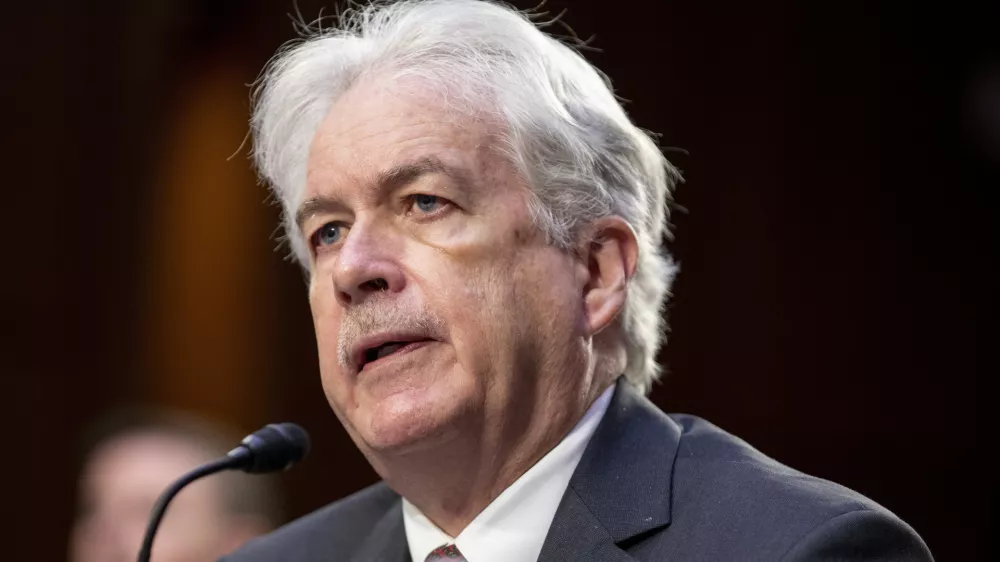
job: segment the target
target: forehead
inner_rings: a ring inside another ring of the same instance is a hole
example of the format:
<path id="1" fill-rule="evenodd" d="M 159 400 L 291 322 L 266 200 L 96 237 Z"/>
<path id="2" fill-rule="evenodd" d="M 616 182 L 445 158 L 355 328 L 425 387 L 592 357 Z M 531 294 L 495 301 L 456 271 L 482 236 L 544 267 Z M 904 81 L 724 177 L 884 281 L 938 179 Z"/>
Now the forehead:
<path id="1" fill-rule="evenodd" d="M 85 481 L 95 492 L 115 489 L 132 490 L 142 489 L 159 490 L 185 472 L 208 460 L 209 456 L 195 445 L 169 435 L 153 433 L 136 433 L 117 437 L 97 447 L 88 462 Z"/>
<path id="2" fill-rule="evenodd" d="M 362 81 L 343 94 L 332 106 L 313 139 L 309 156 L 307 194 L 314 194 L 322 186 L 347 182 L 353 183 L 368 181 L 379 172 L 400 162 L 418 160 L 427 156 L 433 156 L 450 166 L 477 172 L 498 164 L 498 154 L 493 149 L 501 128 L 486 118 L 484 112 L 477 113 L 457 109 L 444 93 L 412 80 L 396 84 L 371 79 Z"/>

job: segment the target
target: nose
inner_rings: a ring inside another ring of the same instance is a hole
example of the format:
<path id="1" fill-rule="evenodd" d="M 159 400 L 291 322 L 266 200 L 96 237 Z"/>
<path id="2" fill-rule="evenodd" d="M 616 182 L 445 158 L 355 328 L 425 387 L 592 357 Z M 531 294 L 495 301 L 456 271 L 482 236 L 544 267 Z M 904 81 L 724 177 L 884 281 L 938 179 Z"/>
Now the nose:
<path id="1" fill-rule="evenodd" d="M 405 277 L 393 248 L 391 233 L 376 230 L 373 225 L 358 222 L 352 227 L 339 252 L 333 278 L 334 288 L 338 302 L 344 307 L 360 303 L 371 294 L 381 292 L 392 292 L 397 293 L 402 290 L 405 284 Z"/>

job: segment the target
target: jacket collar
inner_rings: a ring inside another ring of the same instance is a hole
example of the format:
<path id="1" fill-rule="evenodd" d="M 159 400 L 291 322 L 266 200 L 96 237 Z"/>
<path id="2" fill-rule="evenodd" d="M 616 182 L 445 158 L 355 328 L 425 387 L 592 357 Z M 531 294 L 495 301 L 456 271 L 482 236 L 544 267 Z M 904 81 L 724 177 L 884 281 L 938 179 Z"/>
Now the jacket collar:
<path id="1" fill-rule="evenodd" d="M 575 472 L 554 519 L 538 562 L 570 560 L 623 561 L 632 559 L 618 546 L 632 538 L 669 525 L 671 516 L 672 475 L 681 433 L 681 428 L 620 376 L 611 404 L 590 442 Z"/>
<path id="2" fill-rule="evenodd" d="M 411 562 L 404 529 L 401 498 L 397 498 L 390 509 L 386 512 L 374 526 L 351 558 L 352 562 Z"/>

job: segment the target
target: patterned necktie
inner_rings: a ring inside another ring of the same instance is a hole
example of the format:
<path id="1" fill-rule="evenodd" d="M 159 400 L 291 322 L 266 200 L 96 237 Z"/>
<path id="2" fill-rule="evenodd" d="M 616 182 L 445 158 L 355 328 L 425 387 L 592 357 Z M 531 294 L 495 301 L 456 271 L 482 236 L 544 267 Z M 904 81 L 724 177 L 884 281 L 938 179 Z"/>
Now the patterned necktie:
<path id="1" fill-rule="evenodd" d="M 454 562 L 468 562 L 465 558 L 454 544 L 447 544 L 439 547 L 435 549 L 426 557 L 425 562 L 453 561 Z"/>

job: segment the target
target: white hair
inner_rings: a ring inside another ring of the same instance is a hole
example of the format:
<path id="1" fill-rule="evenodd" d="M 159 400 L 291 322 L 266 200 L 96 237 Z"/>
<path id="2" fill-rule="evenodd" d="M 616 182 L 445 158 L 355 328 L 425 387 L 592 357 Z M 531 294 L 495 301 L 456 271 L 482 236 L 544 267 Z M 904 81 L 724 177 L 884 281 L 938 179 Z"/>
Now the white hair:
<path id="1" fill-rule="evenodd" d="M 637 273 L 631 281 L 621 321 L 627 348 L 626 378 L 645 392 L 661 373 L 655 356 L 666 335 L 662 311 L 676 268 L 662 244 L 667 234 L 668 198 L 679 177 L 650 136 L 632 124 L 613 94 L 607 78 L 587 62 L 576 50 L 540 31 L 528 14 L 483 0 L 406 0 L 393 3 L 380 2 L 344 12 L 334 28 L 318 29 L 283 48 L 270 62 L 257 86 L 252 124 L 255 161 L 264 180 L 269 183 L 283 205 L 286 236 L 295 257 L 308 269 L 309 261 L 306 243 L 293 218 L 305 192 L 308 153 L 315 133 L 335 100 L 362 77 L 377 73 L 384 78 L 416 77 L 441 86 L 449 95 L 448 103 L 463 102 L 473 111 L 486 112 L 506 126 L 500 148 L 532 188 L 531 212 L 536 224 L 556 247 L 571 249 L 577 229 L 601 217 L 616 215 L 627 221 L 637 234 L 639 253 Z"/>

